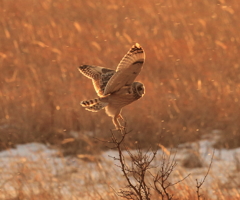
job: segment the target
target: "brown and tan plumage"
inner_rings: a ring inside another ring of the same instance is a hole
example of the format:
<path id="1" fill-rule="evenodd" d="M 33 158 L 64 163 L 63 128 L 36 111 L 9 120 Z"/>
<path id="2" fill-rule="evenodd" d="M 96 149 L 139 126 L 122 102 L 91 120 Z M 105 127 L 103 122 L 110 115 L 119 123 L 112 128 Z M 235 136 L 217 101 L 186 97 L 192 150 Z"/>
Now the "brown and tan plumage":
<path id="1" fill-rule="evenodd" d="M 95 99 L 83 101 L 80 104 L 88 110 L 94 112 L 96 112 L 104 108 L 105 108 L 107 114 L 112 117 L 114 125 L 118 129 L 124 128 L 119 123 L 118 119 L 123 119 L 121 115 L 121 109 L 125 106 L 137 100 L 143 96 L 145 92 L 145 89 L 143 84 L 139 82 L 134 82 L 134 81 L 142 69 L 145 58 L 145 54 L 143 49 L 137 42 L 128 52 L 122 59 L 117 67 L 116 71 L 114 70 L 97 66 L 83 65 L 79 67 L 79 71 L 84 75 L 92 80 L 95 90 L 99 97 Z"/>

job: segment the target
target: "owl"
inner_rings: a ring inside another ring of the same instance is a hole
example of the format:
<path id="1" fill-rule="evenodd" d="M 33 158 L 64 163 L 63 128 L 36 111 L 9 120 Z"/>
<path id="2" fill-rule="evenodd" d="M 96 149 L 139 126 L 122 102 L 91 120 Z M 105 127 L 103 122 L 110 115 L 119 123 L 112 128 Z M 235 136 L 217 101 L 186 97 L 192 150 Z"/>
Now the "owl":
<path id="1" fill-rule="evenodd" d="M 79 66 L 79 70 L 83 75 L 92 80 L 94 88 L 96 92 L 99 97 L 94 99 L 82 101 L 80 105 L 84 107 L 89 111 L 96 112 L 104 108 L 108 116 L 112 117 L 113 123 L 118 131 L 124 128 L 120 123 L 118 119 L 124 120 L 121 114 L 122 108 L 127 105 L 139 99 L 144 96 L 145 92 L 145 88 L 143 84 L 139 82 L 134 82 L 134 81 L 142 69 L 145 58 L 145 54 L 143 48 L 137 43 L 132 46 L 125 56 L 122 59 L 118 65 L 116 70 L 111 69 L 98 66 L 84 65 Z"/>

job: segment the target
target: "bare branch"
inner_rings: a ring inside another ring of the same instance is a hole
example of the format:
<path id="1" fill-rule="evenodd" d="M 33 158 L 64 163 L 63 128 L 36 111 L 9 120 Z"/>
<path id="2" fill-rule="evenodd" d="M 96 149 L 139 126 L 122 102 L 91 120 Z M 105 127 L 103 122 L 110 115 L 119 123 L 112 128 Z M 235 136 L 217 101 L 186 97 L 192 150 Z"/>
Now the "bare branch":
<path id="1" fill-rule="evenodd" d="M 127 183 L 126 187 L 121 189 L 118 193 L 119 196 L 126 199 L 143 200 L 150 200 L 151 192 L 154 189 L 162 199 L 172 200 L 174 195 L 169 192 L 169 188 L 181 182 L 186 179 L 189 175 L 178 181 L 172 184 L 169 180 L 170 176 L 173 172 L 175 167 L 177 164 L 175 160 L 176 152 L 172 157 L 170 152 L 168 155 L 164 152 L 162 154 L 161 161 L 161 165 L 158 167 L 150 165 L 156 157 L 158 151 L 152 151 L 151 148 L 146 151 L 142 150 L 138 147 L 135 153 L 131 151 L 124 145 L 124 141 L 128 133 L 125 129 L 121 130 L 121 135 L 117 137 L 113 131 L 111 131 L 111 142 L 118 153 L 118 157 L 111 157 L 115 160 L 119 161 L 119 165 L 115 165 L 120 168 Z M 123 148 L 125 152 L 126 151 L 131 161 L 125 162 L 125 156 L 123 153 Z M 148 170 L 155 168 L 158 170 L 156 175 L 154 175 Z M 152 179 L 146 179 L 149 174 L 151 175 Z"/>
<path id="2" fill-rule="evenodd" d="M 196 186 L 197 190 L 196 191 L 197 195 L 197 199 L 200 200 L 201 195 L 200 192 L 201 187 L 205 181 L 209 173 L 213 162 L 213 159 L 215 151 L 214 149 L 213 152 L 210 163 L 208 167 L 207 173 L 205 175 L 202 181 L 198 181 L 198 179 L 196 179 Z"/>

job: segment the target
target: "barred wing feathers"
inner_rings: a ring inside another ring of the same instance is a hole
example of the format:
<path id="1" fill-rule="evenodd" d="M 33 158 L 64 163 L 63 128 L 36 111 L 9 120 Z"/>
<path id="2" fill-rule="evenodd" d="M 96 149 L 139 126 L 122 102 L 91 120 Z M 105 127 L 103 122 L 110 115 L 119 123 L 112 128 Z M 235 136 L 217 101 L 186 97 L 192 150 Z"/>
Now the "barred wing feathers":
<path id="1" fill-rule="evenodd" d="M 116 73 L 111 77 L 106 86 L 104 91 L 104 95 L 108 95 L 109 94 L 117 91 L 124 86 L 128 86 L 132 84 L 142 69 L 145 58 L 145 54 L 143 49 L 137 42 L 128 52 L 123 58 L 119 64 L 117 68 Z"/>
<path id="2" fill-rule="evenodd" d="M 84 65 L 83 65 L 79 67 L 79 71 L 85 76 L 91 79 L 92 79 L 93 84 L 96 92 L 100 97 L 104 96 L 104 91 L 107 84 L 111 77 L 116 73 L 115 70 L 113 70 L 106 68 L 98 66 Z"/>

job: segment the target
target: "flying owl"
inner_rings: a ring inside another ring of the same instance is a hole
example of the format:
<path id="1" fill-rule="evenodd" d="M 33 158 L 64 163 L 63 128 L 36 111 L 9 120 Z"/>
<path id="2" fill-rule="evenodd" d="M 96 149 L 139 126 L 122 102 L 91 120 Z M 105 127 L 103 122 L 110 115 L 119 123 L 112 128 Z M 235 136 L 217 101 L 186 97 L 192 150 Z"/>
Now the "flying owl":
<path id="1" fill-rule="evenodd" d="M 79 103 L 89 111 L 96 112 L 104 108 L 108 116 L 112 117 L 113 123 L 118 131 L 124 128 L 120 123 L 118 119 L 124 120 L 121 115 L 121 111 L 123 107 L 141 98 L 145 93 L 145 89 L 143 84 L 139 82 L 133 82 L 138 75 L 143 67 L 143 65 L 145 58 L 145 54 L 143 49 L 137 42 L 128 52 L 122 59 L 118 65 L 116 70 L 106 68 L 98 66 L 83 65 L 79 67 L 79 71 L 84 75 L 92 80 L 95 90 L 99 97 L 94 99 L 83 101 Z"/>

